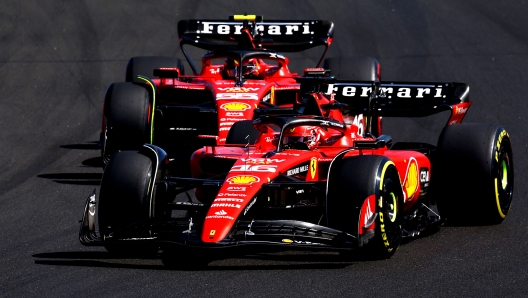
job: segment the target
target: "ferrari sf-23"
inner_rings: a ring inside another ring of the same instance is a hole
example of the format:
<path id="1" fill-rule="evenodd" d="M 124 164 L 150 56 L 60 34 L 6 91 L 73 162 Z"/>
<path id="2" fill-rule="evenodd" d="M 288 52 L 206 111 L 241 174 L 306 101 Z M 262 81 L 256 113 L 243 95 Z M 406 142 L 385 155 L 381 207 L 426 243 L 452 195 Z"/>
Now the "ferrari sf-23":
<path id="1" fill-rule="evenodd" d="M 291 108 L 300 86 L 294 79 L 301 76 L 289 69 L 289 59 L 282 52 L 299 52 L 314 48 L 315 53 L 319 47 L 324 49 L 317 65 L 336 63 L 333 58 L 322 60 L 332 41 L 334 27 L 332 22 L 317 20 L 293 21 L 264 21 L 262 16 L 248 16 L 236 15 L 227 20 L 180 20 L 178 26 L 181 49 L 193 73 L 185 75 L 182 61 L 177 58 L 144 56 L 130 58 L 126 72 L 126 81 L 111 84 L 106 93 L 103 111 L 101 139 L 102 156 L 105 164 L 115 152 L 138 149 L 145 143 L 155 144 L 178 158 L 187 160 L 192 153 L 203 145 L 198 135 L 218 135 L 217 144 L 223 144 L 235 141 L 227 139 L 228 132 L 233 123 L 242 120 L 253 120 L 255 109 L 270 106 Z M 193 60 L 194 51 L 206 51 L 201 57 L 201 70 Z M 354 58 L 359 64 L 366 59 Z"/>
<path id="2" fill-rule="evenodd" d="M 80 231 L 80 241 L 85 245 L 100 245 L 112 252 L 129 252 L 156 253 L 160 251 L 164 265 L 175 266 L 203 264 L 217 258 L 267 249 L 330 251 L 366 253 L 377 258 L 388 258 L 396 252 L 403 238 L 414 237 L 440 225 L 444 220 L 472 224 L 498 224 L 507 216 L 512 201 L 514 177 L 512 147 L 509 135 L 503 127 L 489 124 L 461 124 L 471 104 L 468 85 L 461 83 L 420 83 L 336 80 L 323 69 L 306 69 L 304 76 L 296 80 L 300 83 L 299 97 L 291 109 L 256 109 L 256 119 L 236 122 L 228 133 L 245 141 L 239 144 L 218 145 L 215 138 L 206 138 L 210 143 L 194 152 L 191 158 L 192 177 L 175 177 L 167 169 L 170 162 L 162 148 L 147 143 L 140 150 L 118 152 L 109 161 L 104 172 L 98 197 L 93 193 L 87 200 Z M 441 111 L 450 111 L 450 116 L 436 144 L 393 142 L 391 137 L 382 134 L 381 117 L 420 117 L 434 114 Z"/>

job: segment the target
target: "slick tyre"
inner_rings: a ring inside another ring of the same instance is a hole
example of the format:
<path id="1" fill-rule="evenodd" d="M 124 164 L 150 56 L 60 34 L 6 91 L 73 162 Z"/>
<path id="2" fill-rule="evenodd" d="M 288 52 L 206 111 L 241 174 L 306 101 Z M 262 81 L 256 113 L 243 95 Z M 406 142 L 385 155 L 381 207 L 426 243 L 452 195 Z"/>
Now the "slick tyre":
<path id="1" fill-rule="evenodd" d="M 380 65 L 375 58 L 363 56 L 357 57 L 336 57 L 324 59 L 323 68 L 331 70 L 331 75 L 337 79 L 344 80 L 369 81 L 380 81 Z"/>
<path id="2" fill-rule="evenodd" d="M 437 155 L 433 162 L 431 184 L 433 193 L 436 197 L 441 216 L 445 216 L 448 223 L 478 225 L 498 224 L 506 218 L 512 202 L 514 182 L 514 167 L 511 140 L 506 130 L 502 127 L 489 124 L 470 124 L 451 125 L 444 128 L 439 139 L 437 149 Z"/>
<path id="3" fill-rule="evenodd" d="M 226 138 L 226 144 L 254 144 L 257 139 L 259 135 L 259 131 L 253 127 L 253 120 L 245 120 L 239 121 L 234 123 L 230 129 Z"/>
<path id="4" fill-rule="evenodd" d="M 136 229 L 128 230 L 125 228 L 131 225 L 147 219 L 151 217 L 151 208 L 150 195 L 154 187 L 152 179 L 152 161 L 146 156 L 136 151 L 124 151 L 115 154 L 108 163 L 103 174 L 100 190 L 98 205 L 98 220 L 100 233 L 104 241 L 112 241 L 112 239 L 132 236 L 135 237 L 144 237 L 148 235 L 138 235 L 141 231 L 137 232 Z M 111 252 L 128 253 L 147 252 L 156 252 L 157 248 L 151 248 L 146 250 L 145 247 L 137 247 L 132 250 L 130 244 L 123 246 L 109 244 L 104 246 Z"/>
<path id="5" fill-rule="evenodd" d="M 184 73 L 184 69 L 182 61 L 178 58 L 157 56 L 141 56 L 131 58 L 127 64 L 125 81 L 128 82 L 144 83 L 144 81 L 138 78 L 138 75 L 149 78 L 159 78 L 153 74 L 155 69 L 164 68 L 176 68 L 180 69 L 180 74 L 183 75 Z"/>
<path id="6" fill-rule="evenodd" d="M 102 150 L 101 154 L 105 165 L 112 155 L 117 152 L 124 150 L 133 150 L 138 149 L 145 143 L 149 143 L 151 134 L 150 123 L 151 118 L 149 114 L 151 109 L 150 96 L 148 90 L 143 86 L 131 83 L 113 83 L 107 90 L 105 99 L 103 132 L 101 137 L 102 145 Z"/>
<path id="7" fill-rule="evenodd" d="M 393 162 L 388 158 L 381 156 L 356 156 L 343 159 L 331 169 L 328 186 L 327 205 L 328 225 L 332 228 L 346 232 L 357 237 L 360 250 L 364 256 L 377 259 L 386 259 L 392 256 L 399 246 L 402 238 L 403 202 L 403 195 L 398 172 Z"/>

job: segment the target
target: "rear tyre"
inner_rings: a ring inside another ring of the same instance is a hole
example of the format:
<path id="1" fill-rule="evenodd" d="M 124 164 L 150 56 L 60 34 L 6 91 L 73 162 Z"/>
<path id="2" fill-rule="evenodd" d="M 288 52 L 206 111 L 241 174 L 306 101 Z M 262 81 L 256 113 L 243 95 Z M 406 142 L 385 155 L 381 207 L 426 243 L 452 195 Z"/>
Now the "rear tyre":
<path id="1" fill-rule="evenodd" d="M 176 68 L 180 69 L 180 74 L 183 75 L 184 73 L 184 67 L 182 62 L 179 58 L 156 56 L 142 56 L 138 57 L 134 57 L 130 59 L 127 65 L 125 82 L 132 82 L 143 83 L 145 82 L 137 77 L 139 75 L 149 78 L 159 78 L 153 74 L 155 69 L 164 68 Z"/>
<path id="2" fill-rule="evenodd" d="M 107 165 L 104 172 L 101 184 L 98 205 L 98 216 L 99 230 L 103 239 L 111 241 L 112 237 L 126 237 L 131 233 L 121 229 L 130 225 L 147 219 L 151 217 L 151 209 L 150 194 L 153 190 L 154 184 L 152 180 L 152 161 L 146 156 L 136 151 L 124 151 L 114 155 Z M 131 248 L 131 245 L 123 246 L 108 244 L 104 246 L 109 252 L 128 253 L 154 253 L 158 251 L 158 247 L 137 247 Z M 133 237 L 145 237 L 149 235 L 138 235 L 137 232 L 133 232 Z"/>
<path id="3" fill-rule="evenodd" d="M 150 97 L 147 89 L 140 85 L 129 83 L 113 83 L 107 90 L 105 99 L 104 116 L 104 124 L 102 138 L 102 153 L 103 162 L 106 164 L 114 153 L 125 150 L 134 150 L 138 149 L 145 143 L 150 142 Z"/>
<path id="4" fill-rule="evenodd" d="M 323 67 L 331 70 L 331 75 L 338 79 L 345 80 L 368 81 L 380 81 L 380 66 L 378 62 L 375 58 L 363 56 L 357 57 L 338 57 L 328 58 L 324 60 Z"/>
<path id="5" fill-rule="evenodd" d="M 436 196 L 441 216 L 446 217 L 448 223 L 459 224 L 498 224 L 506 218 L 512 202 L 514 181 L 514 173 L 512 147 L 509 135 L 503 127 L 487 124 L 475 124 L 469 123 L 449 126 L 444 128 L 439 139 L 437 148 L 438 154 L 433 162 L 431 185 L 433 192 Z"/>
<path id="6" fill-rule="evenodd" d="M 386 259 L 392 256 L 399 246 L 402 238 L 403 202 L 403 195 L 398 172 L 393 162 L 385 156 L 356 156 L 344 159 L 331 169 L 329 180 L 327 203 L 328 223 L 330 227 L 357 236 L 358 244 L 363 254 L 376 259 Z"/>
<path id="7" fill-rule="evenodd" d="M 254 128 L 252 120 L 245 120 L 239 121 L 234 123 L 230 129 L 226 138 L 225 144 L 255 144 L 260 132 Z"/>

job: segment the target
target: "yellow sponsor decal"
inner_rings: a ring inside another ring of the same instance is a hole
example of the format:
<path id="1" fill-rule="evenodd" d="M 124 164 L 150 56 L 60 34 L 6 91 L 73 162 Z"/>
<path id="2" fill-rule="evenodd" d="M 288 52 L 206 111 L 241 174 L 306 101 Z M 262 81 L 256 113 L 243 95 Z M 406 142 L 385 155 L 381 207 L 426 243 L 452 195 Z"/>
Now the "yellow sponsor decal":
<path id="1" fill-rule="evenodd" d="M 415 192 L 417 188 L 418 182 L 418 171 L 417 167 L 416 162 L 411 162 L 409 168 L 408 167 L 407 178 L 405 184 L 405 189 L 407 196 L 407 198 L 410 198 Z"/>
<path id="2" fill-rule="evenodd" d="M 251 184 L 257 182 L 261 181 L 260 180 L 258 177 L 250 175 L 243 175 L 239 176 L 234 176 L 227 179 L 226 181 L 230 183 L 231 184 Z"/>
<path id="3" fill-rule="evenodd" d="M 314 156 L 310 161 L 310 175 L 312 179 L 314 179 L 317 171 L 317 160 Z"/>
<path id="4" fill-rule="evenodd" d="M 287 243 L 293 243 L 293 240 L 289 239 L 282 239 L 282 242 Z"/>
<path id="5" fill-rule="evenodd" d="M 210 230 L 209 237 L 212 237 L 210 238 L 214 237 L 216 230 Z"/>
<path id="6" fill-rule="evenodd" d="M 220 108 L 227 111 L 244 111 L 250 108 L 250 105 L 245 103 L 235 102 L 231 102 L 233 103 L 226 103 L 221 105 Z"/>

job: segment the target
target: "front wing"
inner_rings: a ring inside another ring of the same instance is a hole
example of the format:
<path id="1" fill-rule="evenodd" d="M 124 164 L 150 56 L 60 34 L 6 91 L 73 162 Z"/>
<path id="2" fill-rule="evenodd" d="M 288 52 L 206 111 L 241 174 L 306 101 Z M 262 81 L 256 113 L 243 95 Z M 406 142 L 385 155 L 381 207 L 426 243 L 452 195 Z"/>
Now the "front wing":
<path id="1" fill-rule="evenodd" d="M 135 244 L 159 246 L 163 249 L 176 247 L 217 248 L 229 249 L 244 246 L 279 246 L 285 249 L 328 251 L 350 250 L 358 247 L 357 238 L 350 234 L 323 226 L 301 221 L 289 220 L 258 220 L 250 221 L 238 220 L 228 238 L 217 243 L 203 243 L 200 238 L 202 222 L 191 219 L 162 219 L 154 218 L 134 223 L 113 233 L 104 239 L 98 234 L 95 227 L 96 203 L 94 190 L 87 200 L 79 233 L 80 242 L 84 245 L 91 246 L 117 245 L 121 244 L 126 245 Z"/>

